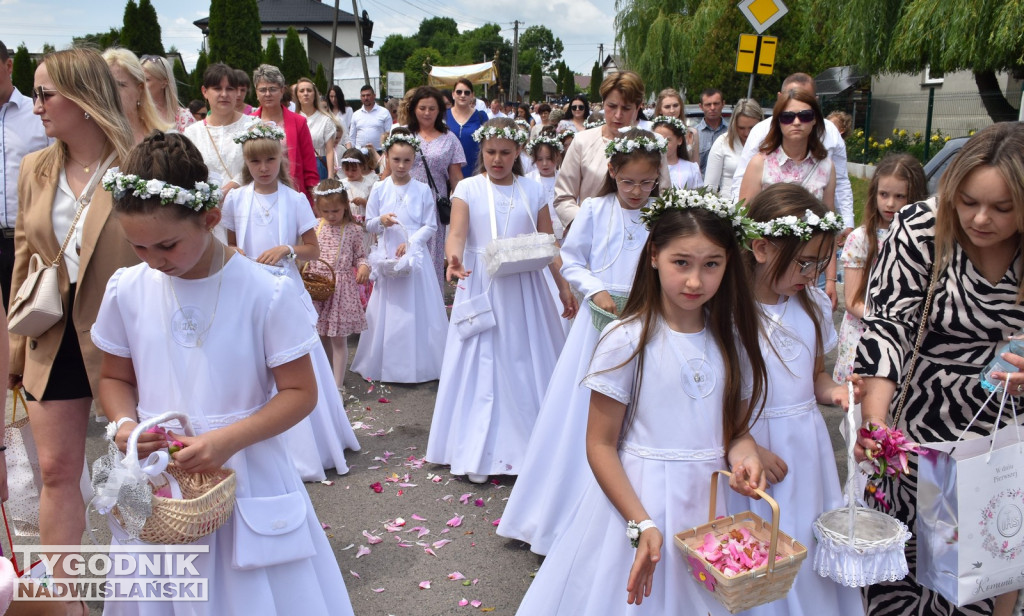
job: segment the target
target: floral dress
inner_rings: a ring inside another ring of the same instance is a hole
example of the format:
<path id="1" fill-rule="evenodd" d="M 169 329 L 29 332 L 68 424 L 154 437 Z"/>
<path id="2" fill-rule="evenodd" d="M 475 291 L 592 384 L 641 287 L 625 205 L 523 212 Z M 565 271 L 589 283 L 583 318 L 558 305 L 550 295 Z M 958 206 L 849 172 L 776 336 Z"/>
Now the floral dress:
<path id="1" fill-rule="evenodd" d="M 446 131 L 430 142 L 417 135 L 421 140 L 421 154 L 417 155 L 411 173 L 412 177 L 429 186 L 424 161 L 429 167 L 436 191 L 432 191 L 434 200 L 441 196 L 449 196 L 454 187 L 448 185 L 449 179 L 449 166 L 453 164 L 466 165 L 466 159 L 463 148 L 457 137 L 450 131 Z M 427 247 L 443 295 L 445 288 L 444 253 L 447 225 L 443 225 L 438 218 L 437 230 L 433 238 L 427 241 Z"/>
<path id="2" fill-rule="evenodd" d="M 325 224 L 321 219 L 317 232 L 321 253 L 321 259 L 332 264 L 335 274 L 335 291 L 327 300 L 313 302 L 319 316 L 316 326 L 317 332 L 320 336 L 331 337 L 341 337 L 366 330 L 367 322 L 355 276 L 355 270 L 361 265 L 368 265 L 363 242 L 365 231 L 358 224 L 346 224 L 339 227 Z M 306 271 L 327 274 L 327 269 L 322 262 L 315 261 L 310 263 Z"/>
<path id="3" fill-rule="evenodd" d="M 853 372 L 853 365 L 856 358 L 857 346 L 865 329 L 861 320 L 847 311 L 844 316 L 840 330 L 838 351 L 833 376 L 835 382 L 841 384 L 845 383 Z M 840 261 L 843 268 L 856 269 L 868 269 L 863 275 L 869 275 L 871 264 L 865 264 L 867 254 L 866 229 L 862 226 L 852 231 L 846 240 Z M 880 246 L 888 231 L 888 229 L 877 229 L 877 240 Z"/>
<path id="4" fill-rule="evenodd" d="M 823 199 L 825 189 L 829 181 L 833 162 L 827 157 L 819 161 L 809 155 L 800 161 L 792 160 L 780 147 L 765 156 L 762 177 L 762 189 L 776 183 L 791 183 L 801 185 L 819 199 Z"/>

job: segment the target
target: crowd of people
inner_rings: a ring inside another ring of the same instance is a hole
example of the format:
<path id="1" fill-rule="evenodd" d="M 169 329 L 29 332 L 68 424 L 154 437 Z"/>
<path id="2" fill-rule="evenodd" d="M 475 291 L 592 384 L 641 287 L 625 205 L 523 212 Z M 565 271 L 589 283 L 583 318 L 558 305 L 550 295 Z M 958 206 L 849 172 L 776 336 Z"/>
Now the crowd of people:
<path id="1" fill-rule="evenodd" d="M 423 85 L 385 108 L 367 85 L 354 111 L 337 85 L 322 94 L 308 78 L 289 85 L 277 67 L 262 64 L 251 75 L 216 62 L 202 75 L 202 103 L 181 106 L 167 59 L 119 50 L 68 49 L 43 56 L 29 97 L 13 88 L 11 54 L 0 42 L 0 141 L 4 152 L 0 268 L 5 308 L 21 311 L 19 290 L 43 263 L 55 265 L 62 317 L 41 331 L 9 335 L 9 387 L 24 389 L 43 478 L 38 512 L 41 544 L 80 544 L 86 519 L 79 485 L 91 408 L 108 423 L 108 438 L 124 451 L 135 426 L 173 407 L 190 415 L 196 434 L 173 422 L 166 427 L 181 446 L 172 459 L 184 472 L 236 471 L 236 514 L 199 542 L 210 549 L 196 565 L 218 584 L 199 613 L 263 612 L 269 604 L 308 614 L 352 613 L 344 581 L 302 482 L 347 472 L 346 452 L 360 449 L 342 403 L 347 371 L 378 382 L 439 383 L 425 457 L 478 484 L 500 474 L 518 477 L 496 531 L 547 557 L 518 609 L 520 614 L 724 614 L 665 537 L 705 522 L 712 470 L 731 468 L 730 497 L 719 501 L 719 512 L 767 511 L 755 491 L 767 490 L 786 512 L 780 528 L 814 551 L 813 520 L 844 503 L 832 445 L 817 404 L 846 406 L 851 383 L 866 422 L 885 425 L 902 387 L 910 392 L 897 427 L 918 443 L 991 433 L 996 421 L 977 376 L 1001 340 L 1024 329 L 1024 126 L 996 123 L 971 138 L 929 197 L 920 163 L 910 156 L 890 156 L 877 165 L 857 227 L 840 117 L 825 120 L 810 76 L 797 72 L 783 80 L 769 117 L 755 100 L 736 100 L 729 118 L 719 89 L 700 92 L 701 121 L 691 127 L 680 92 L 669 89 L 652 96 L 632 71 L 613 72 L 600 84 L 600 103 L 576 94 L 562 107 L 480 102 L 469 79 L 459 79 L 450 92 Z M 856 591 L 803 567 L 787 597 L 748 611 L 759 616 L 829 614 L 1009 615 L 1017 591 L 959 608 L 915 580 L 915 538 L 906 546 L 911 575 Z M 913 528 L 917 487 L 912 458 L 910 476 L 883 480 L 893 515 Z M 246 513 L 268 507 L 297 522 L 287 533 L 263 533 Z M 1007 356 L 1017 372 L 995 375 L 1014 396 L 1024 395 L 1024 357 Z M 167 604 L 108 602 L 104 614 L 155 614 Z M 148 431 L 137 439 L 141 457 L 167 448 L 166 436 Z M 838 333 L 832 318 L 842 289 L 846 313 Z M 859 436 L 857 455 L 879 450 L 879 442 Z M 112 518 L 114 543 L 135 540 Z M 66 559 L 58 559 L 56 577 L 73 577 Z M 835 370 L 826 372 L 825 354 L 838 347 Z M 923 311 L 928 335 L 914 340 Z M 87 613 L 84 604 L 70 602 L 66 613 Z M 244 103 L 251 87 L 260 106 Z"/>

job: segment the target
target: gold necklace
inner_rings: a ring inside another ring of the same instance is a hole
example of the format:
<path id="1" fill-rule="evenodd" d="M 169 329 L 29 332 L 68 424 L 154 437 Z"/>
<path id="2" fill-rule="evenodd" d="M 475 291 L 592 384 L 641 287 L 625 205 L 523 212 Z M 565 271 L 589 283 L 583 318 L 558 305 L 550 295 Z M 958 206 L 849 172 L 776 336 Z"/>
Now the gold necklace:
<path id="1" fill-rule="evenodd" d="M 71 157 L 70 154 L 67 154 L 67 158 L 72 162 L 77 165 L 83 168 L 84 173 L 90 173 L 90 166 L 94 165 L 100 161 L 100 159 L 98 159 L 92 163 L 84 164 Z"/>
<path id="2" fill-rule="evenodd" d="M 210 330 L 215 320 L 220 297 L 223 279 L 223 270 L 226 263 L 226 254 L 222 244 L 214 238 L 217 245 L 216 250 L 221 255 L 219 268 L 216 273 L 218 280 L 214 304 L 211 316 L 205 327 L 200 332 L 197 320 L 199 310 L 187 310 L 181 303 L 176 294 L 175 286 L 171 276 L 167 279 L 174 300 L 179 310 L 174 314 L 181 314 L 183 319 L 182 328 L 182 334 L 185 338 L 184 342 L 178 340 L 182 346 L 198 348 L 202 346 L 203 339 Z M 211 264 L 206 277 L 213 275 L 213 266 L 216 261 L 211 255 Z M 174 327 L 174 318 L 172 314 L 171 326 Z"/>

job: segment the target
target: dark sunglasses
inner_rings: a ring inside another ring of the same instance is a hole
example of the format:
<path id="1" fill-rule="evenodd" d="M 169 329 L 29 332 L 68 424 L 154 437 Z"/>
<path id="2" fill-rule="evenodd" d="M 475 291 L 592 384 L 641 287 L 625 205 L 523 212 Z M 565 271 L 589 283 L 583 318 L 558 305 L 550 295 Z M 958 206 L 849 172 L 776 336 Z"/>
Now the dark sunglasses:
<path id="1" fill-rule="evenodd" d="M 143 55 L 140 59 L 140 64 L 145 64 L 151 62 L 158 62 L 161 58 L 160 56 L 152 55 L 148 55 Z"/>
<path id="2" fill-rule="evenodd" d="M 34 103 L 41 98 L 44 102 L 54 95 L 58 93 L 57 90 L 47 90 L 41 86 L 37 86 L 32 89 L 31 93 L 31 97 Z"/>
<path id="3" fill-rule="evenodd" d="M 570 108 L 572 110 L 584 110 L 586 106 L 582 105 L 571 105 Z"/>
<path id="4" fill-rule="evenodd" d="M 472 90 L 456 90 L 455 89 L 454 94 L 459 95 L 468 95 L 472 94 Z"/>
<path id="5" fill-rule="evenodd" d="M 811 122 L 815 119 L 815 112 L 811 109 L 806 109 L 798 112 L 786 111 L 779 113 L 779 121 L 781 124 L 788 125 L 793 123 L 798 118 L 802 123 L 807 124 Z"/>

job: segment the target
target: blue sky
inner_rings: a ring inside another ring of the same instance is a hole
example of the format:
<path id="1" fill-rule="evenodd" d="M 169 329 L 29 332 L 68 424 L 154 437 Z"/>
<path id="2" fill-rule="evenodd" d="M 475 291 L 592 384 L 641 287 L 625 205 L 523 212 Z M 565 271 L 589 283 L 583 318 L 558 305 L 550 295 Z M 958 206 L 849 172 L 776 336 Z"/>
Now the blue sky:
<path id="1" fill-rule="evenodd" d="M 605 54 L 612 51 L 614 0 L 393 0 L 359 0 L 360 11 L 365 9 L 374 21 L 374 39 L 378 47 L 391 32 L 407 35 L 415 32 L 422 19 L 437 16 L 454 17 L 462 30 L 474 28 L 489 22 L 499 23 L 503 29 L 502 34 L 511 41 L 513 37 L 513 21 L 519 19 L 521 30 L 531 25 L 547 25 L 565 44 L 565 60 L 577 72 L 587 74 L 598 55 L 598 44 L 605 43 Z M 60 48 L 69 44 L 73 36 L 104 31 L 121 25 L 124 5 L 121 0 L 101 0 L 90 2 L 78 0 L 0 0 L 0 40 L 12 48 L 24 42 L 31 51 L 40 51 L 45 42 Z M 176 46 L 191 70 L 202 42 L 201 33 L 191 22 L 208 14 L 210 0 L 151 0 L 157 11 L 165 47 Z M 350 10 L 351 0 L 342 0 L 339 7 Z"/>

